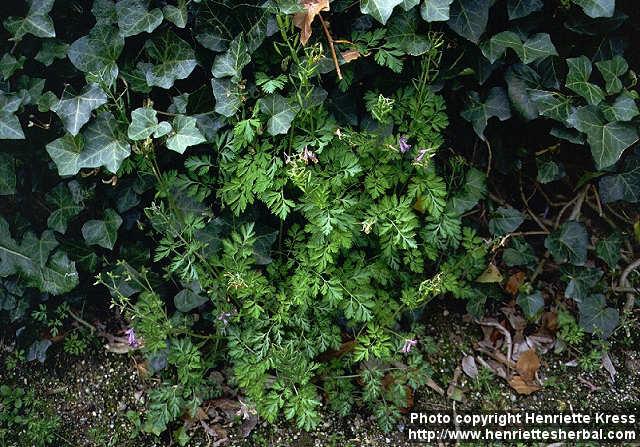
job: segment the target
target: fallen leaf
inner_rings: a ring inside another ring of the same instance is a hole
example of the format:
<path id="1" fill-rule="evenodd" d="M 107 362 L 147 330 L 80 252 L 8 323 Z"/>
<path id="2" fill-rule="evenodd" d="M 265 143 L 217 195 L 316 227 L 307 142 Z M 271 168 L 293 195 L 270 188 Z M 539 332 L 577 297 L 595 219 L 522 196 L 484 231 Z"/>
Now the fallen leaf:
<path id="1" fill-rule="evenodd" d="M 506 380 L 507 379 L 507 375 L 505 367 L 500 363 L 498 361 L 491 359 L 489 359 L 485 362 L 493 372 L 500 377 Z"/>
<path id="2" fill-rule="evenodd" d="M 520 286 L 522 285 L 526 276 L 524 272 L 519 271 L 510 276 L 505 286 L 506 291 L 513 296 L 515 296 L 518 294 Z"/>
<path id="3" fill-rule="evenodd" d="M 498 283 L 502 281 L 503 277 L 498 268 L 494 264 L 490 264 L 487 268 L 476 280 L 476 282 L 483 283 Z"/>
<path id="4" fill-rule="evenodd" d="M 359 58 L 361 55 L 359 51 L 355 49 L 351 49 L 353 50 L 349 50 L 342 52 L 341 53 L 342 57 L 346 63 L 350 62 Z M 419 197 L 414 206 L 418 211 L 419 209 L 415 207 L 420 199 Z M 424 209 L 420 212 L 424 213 Z"/>
<path id="5" fill-rule="evenodd" d="M 474 357 L 470 355 L 466 355 L 462 360 L 462 369 L 470 378 L 475 379 L 478 375 L 478 371 Z"/>
<path id="6" fill-rule="evenodd" d="M 514 376 L 509 380 L 509 384 L 514 390 L 520 394 L 528 395 L 532 393 L 541 389 L 541 387 L 535 384 L 527 382 L 520 376 Z"/>
<path id="7" fill-rule="evenodd" d="M 534 349 L 542 354 L 544 354 L 554 348 L 556 341 L 556 339 L 552 337 L 544 335 L 532 335 L 526 337 L 527 346 L 532 349 Z"/>
<path id="8" fill-rule="evenodd" d="M 551 335 L 555 334 L 558 330 L 559 326 L 558 325 L 557 317 L 557 313 L 553 311 L 547 311 L 549 312 L 544 312 L 541 318 L 541 326 L 539 332 L 540 334 Z"/>
<path id="9" fill-rule="evenodd" d="M 540 367 L 540 360 L 535 350 L 531 349 L 521 354 L 516 364 L 516 369 L 525 381 L 531 381 L 535 379 L 536 373 Z"/>
<path id="10" fill-rule="evenodd" d="M 296 13 L 293 18 L 294 25 L 301 30 L 300 37 L 300 42 L 305 46 L 312 34 L 311 26 L 316 16 L 320 14 L 321 11 L 329 11 L 329 0 L 301 0 L 300 4 L 303 8 L 304 12 Z"/>
<path id="11" fill-rule="evenodd" d="M 248 437 L 256 426 L 258 422 L 258 418 L 257 414 L 250 414 L 248 418 L 244 419 L 243 420 L 241 426 L 241 432 L 243 437 L 246 438 Z"/>

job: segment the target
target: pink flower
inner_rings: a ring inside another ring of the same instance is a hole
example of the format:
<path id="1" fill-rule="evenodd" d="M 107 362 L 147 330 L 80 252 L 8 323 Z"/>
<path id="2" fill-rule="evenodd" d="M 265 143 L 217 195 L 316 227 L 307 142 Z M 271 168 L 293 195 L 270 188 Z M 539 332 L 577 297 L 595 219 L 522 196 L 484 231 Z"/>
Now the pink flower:
<path id="1" fill-rule="evenodd" d="M 406 354 L 410 352 L 413 347 L 417 345 L 418 341 L 414 339 L 405 339 L 404 345 L 403 346 L 401 350 L 402 353 Z"/>
<path id="2" fill-rule="evenodd" d="M 135 332 L 133 328 L 130 328 L 125 331 L 125 333 L 128 337 L 128 344 L 132 347 L 138 347 L 139 343 Z"/>

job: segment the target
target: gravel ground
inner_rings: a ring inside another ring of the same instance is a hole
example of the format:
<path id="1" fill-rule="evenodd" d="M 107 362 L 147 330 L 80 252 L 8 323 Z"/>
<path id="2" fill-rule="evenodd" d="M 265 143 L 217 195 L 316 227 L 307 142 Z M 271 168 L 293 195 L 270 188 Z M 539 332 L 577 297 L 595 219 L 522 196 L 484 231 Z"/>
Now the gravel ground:
<path id="1" fill-rule="evenodd" d="M 85 355 L 78 357 L 67 355 L 58 346 L 52 347 L 49 358 L 43 365 L 36 363 L 23 363 L 11 371 L 0 367 L 0 383 L 34 389 L 38 397 L 45 400 L 61 418 L 62 424 L 58 437 L 60 447 L 97 446 L 138 447 L 167 446 L 172 445 L 169 439 L 156 439 L 141 435 L 131 439 L 136 427 L 126 416 L 128 410 L 142 412 L 145 392 L 154 382 L 140 377 L 134 356 L 107 353 L 96 338 Z M 561 355 L 549 354 L 542 356 L 542 366 L 539 372 L 546 384 L 542 390 L 529 396 L 519 396 L 501 379 L 487 374 L 484 380 L 472 380 L 462 374 L 457 385 L 462 390 L 463 400 L 455 403 L 457 412 L 474 411 L 490 412 L 525 409 L 554 412 L 584 409 L 614 412 L 631 408 L 640 409 L 640 358 L 638 334 L 634 334 L 635 339 L 613 345 L 611 357 L 618 374 L 614 384 L 609 384 L 604 368 L 588 374 L 576 367 L 564 366 L 572 357 L 565 353 Z M 340 419 L 326 413 L 323 423 L 314 431 L 307 433 L 285 423 L 270 425 L 260 421 L 248 439 L 242 437 L 236 424 L 229 422 L 222 425 L 228 436 L 228 442 L 223 444 L 234 447 L 260 446 L 343 447 L 370 446 L 374 447 L 416 445 L 405 442 L 407 418 L 398 425 L 396 431 L 386 434 L 379 431 L 373 419 L 366 413 Z M 471 352 L 471 343 L 481 337 L 480 332 L 472 323 L 461 323 L 458 317 L 448 316 L 446 310 L 429 329 L 436 350 L 431 359 L 434 370 L 433 380 L 446 390 L 464 354 Z M 451 411 L 455 402 L 427 388 L 415 395 L 413 411 Z M 189 446 L 217 446 L 216 442 L 196 424 Z M 6 345 L 0 352 L 0 366 L 10 354 Z M 460 324 L 452 328 L 452 317 Z"/>

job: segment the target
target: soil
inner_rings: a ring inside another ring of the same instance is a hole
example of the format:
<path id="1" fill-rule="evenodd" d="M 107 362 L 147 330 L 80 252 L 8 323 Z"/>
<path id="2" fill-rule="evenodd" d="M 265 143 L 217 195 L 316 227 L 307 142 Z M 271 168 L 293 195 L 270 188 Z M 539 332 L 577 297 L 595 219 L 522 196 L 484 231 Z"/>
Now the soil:
<path id="1" fill-rule="evenodd" d="M 169 440 L 150 437 L 139 432 L 126 412 L 143 412 L 145 393 L 154 384 L 153 380 L 142 376 L 137 366 L 140 359 L 135 354 L 115 354 L 105 350 L 100 339 L 94 337 L 86 353 L 80 356 L 67 355 L 58 344 L 52 347 L 45 364 L 20 362 L 14 369 L 0 368 L 0 383 L 31 389 L 61 418 L 62 425 L 56 436 L 60 447 L 96 446 L 143 447 L 177 445 Z M 628 337 L 624 333 L 614 338 L 610 356 L 618 374 L 611 384 L 603 367 L 589 373 L 576 366 L 565 366 L 578 355 L 567 351 L 560 354 L 548 353 L 541 357 L 542 364 L 539 374 L 545 385 L 542 390 L 527 396 L 518 395 L 505 381 L 485 371 L 477 380 L 461 374 L 456 385 L 462 392 L 461 400 L 456 402 L 426 387 L 415 396 L 412 411 L 451 411 L 455 408 L 456 412 L 474 411 L 479 412 L 516 411 L 521 409 L 554 412 L 580 410 L 617 412 L 632 411 L 637 414 L 640 407 L 640 337 L 637 330 Z M 348 418 L 338 418 L 326 412 L 323 423 L 313 432 L 304 432 L 285 422 L 270 424 L 260 421 L 248 438 L 243 438 L 237 422 L 227 420 L 221 423 L 229 438 L 221 444 L 197 424 L 192 424 L 188 446 L 313 446 L 346 447 L 369 446 L 373 447 L 414 445 L 405 441 L 408 416 L 390 433 L 382 433 L 371 416 L 363 412 Z M 434 308 L 427 334 L 423 342 L 429 344 L 434 381 L 446 391 L 463 356 L 473 351 L 472 344 L 483 338 L 479 326 L 471 321 L 465 322 L 461 315 L 440 302 Z M 0 346 L 0 366 L 12 355 L 10 346 Z"/>

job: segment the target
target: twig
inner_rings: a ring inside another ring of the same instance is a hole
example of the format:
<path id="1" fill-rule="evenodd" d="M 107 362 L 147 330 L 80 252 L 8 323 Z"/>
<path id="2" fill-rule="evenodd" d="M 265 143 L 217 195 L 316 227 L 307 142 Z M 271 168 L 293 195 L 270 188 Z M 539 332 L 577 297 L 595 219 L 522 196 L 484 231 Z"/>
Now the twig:
<path id="1" fill-rule="evenodd" d="M 595 185 L 592 185 L 592 190 L 593 188 L 594 195 L 598 209 L 598 213 L 601 218 L 603 215 L 603 211 L 601 202 L 597 188 Z"/>
<path id="2" fill-rule="evenodd" d="M 542 230 L 545 231 L 549 232 L 549 231 L 542 221 L 535 214 L 531 209 L 525 196 L 522 184 L 522 178 L 520 178 L 519 185 L 520 195 L 523 202 L 529 214 Z"/>
<path id="3" fill-rule="evenodd" d="M 512 340 L 511 335 L 508 330 L 498 323 L 499 322 L 482 321 L 475 319 L 476 323 L 484 326 L 488 326 L 493 327 L 499 331 L 504 335 L 505 339 L 505 343 L 507 346 L 507 360 L 506 364 L 507 368 L 507 375 L 511 374 L 509 371 L 511 366 L 512 360 Z"/>
<path id="4" fill-rule="evenodd" d="M 90 329 L 92 333 L 96 331 L 96 328 L 85 320 L 76 315 L 74 312 L 69 309 L 68 312 L 71 317 L 79 323 Z"/>
<path id="5" fill-rule="evenodd" d="M 580 217 L 581 209 L 583 204 L 590 186 L 589 183 L 582 188 L 578 194 L 574 207 L 569 217 L 569 220 L 576 220 Z"/>
<path id="6" fill-rule="evenodd" d="M 330 50 L 334 64 L 335 64 L 336 72 L 339 80 L 342 80 L 343 78 L 340 68 L 335 49 L 333 39 L 323 18 L 321 14 L 318 15 L 330 48 Z"/>
<path id="7" fill-rule="evenodd" d="M 492 159 L 492 150 L 489 142 L 488 139 L 484 141 L 485 142 L 488 149 L 488 159 L 486 172 L 486 176 L 488 179 L 491 171 Z"/>
<path id="8" fill-rule="evenodd" d="M 628 278 L 629 274 L 634 270 L 640 267 L 640 257 L 626 267 L 622 273 L 619 282 L 619 287 L 629 288 L 631 287 Z M 623 310 L 626 314 L 632 312 L 634 306 L 635 300 L 635 293 L 628 292 L 626 296 L 627 298 Z"/>

